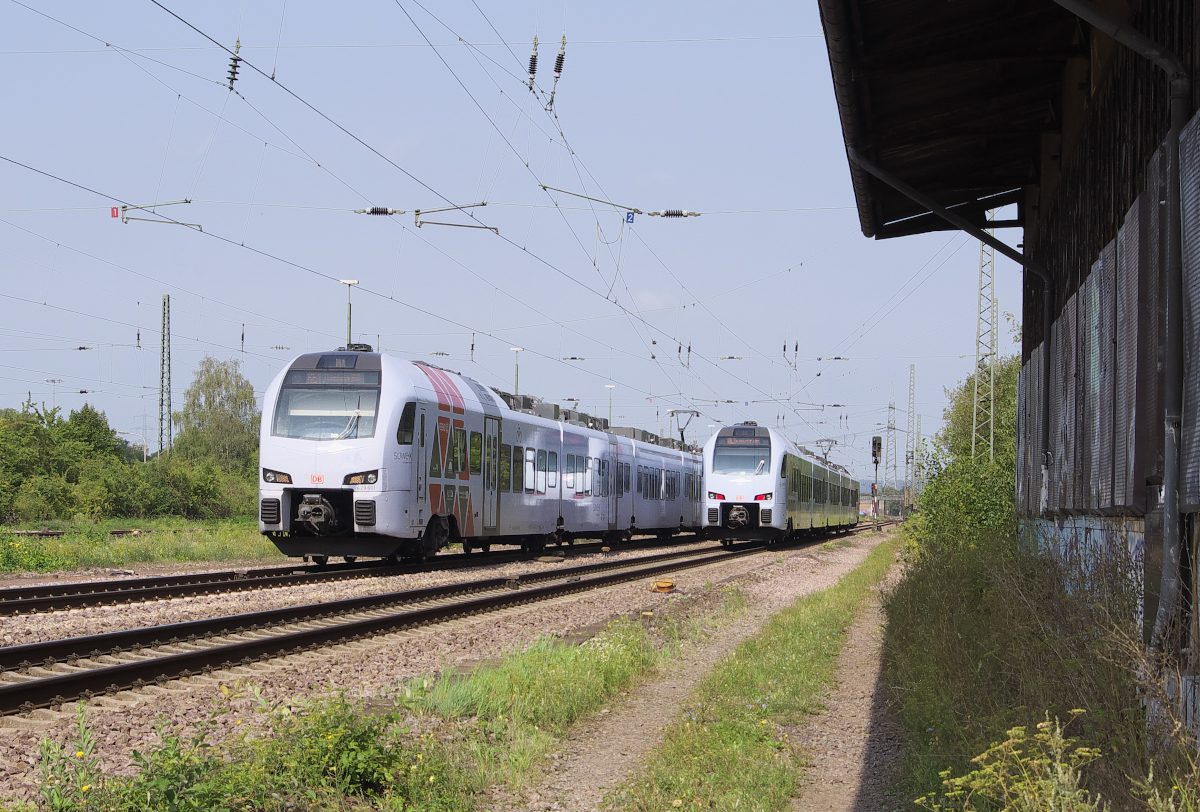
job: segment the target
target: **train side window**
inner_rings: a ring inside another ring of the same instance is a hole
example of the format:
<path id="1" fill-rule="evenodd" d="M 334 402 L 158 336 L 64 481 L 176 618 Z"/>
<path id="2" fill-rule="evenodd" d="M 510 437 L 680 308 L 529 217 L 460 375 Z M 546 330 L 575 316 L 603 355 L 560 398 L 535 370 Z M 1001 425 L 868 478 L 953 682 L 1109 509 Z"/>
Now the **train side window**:
<path id="1" fill-rule="evenodd" d="M 642 479 L 643 473 L 643 467 L 638 464 L 636 471 L 636 491 L 638 495 L 641 495 L 643 491 Z"/>
<path id="2" fill-rule="evenodd" d="M 467 433 L 465 429 L 455 427 L 452 431 L 452 438 L 450 456 L 451 462 L 445 474 L 448 478 L 467 471 Z M 448 470 L 452 466 L 454 470 Z"/>
<path id="3" fill-rule="evenodd" d="M 588 456 L 586 459 L 586 465 L 584 487 L 584 495 L 588 496 L 592 495 L 593 478 L 594 470 L 594 458 Z"/>
<path id="4" fill-rule="evenodd" d="M 548 488 L 553 489 L 558 486 L 558 457 L 557 452 L 548 452 Z"/>
<path id="5" fill-rule="evenodd" d="M 603 465 L 603 495 L 607 498 L 611 493 L 612 484 L 611 479 L 611 462 L 606 459 L 602 461 Z"/>
<path id="6" fill-rule="evenodd" d="M 518 445 L 513 447 L 511 472 L 512 480 L 512 492 L 517 493 L 523 492 L 524 488 L 523 469 L 524 449 Z"/>
<path id="7" fill-rule="evenodd" d="M 420 424 L 420 439 L 419 444 L 422 449 L 425 445 L 425 416 L 426 415 L 422 414 Z"/>
<path id="8" fill-rule="evenodd" d="M 509 492 L 511 484 L 511 446 L 506 444 L 501 444 L 499 458 L 499 490 L 502 492 Z"/>
<path id="9" fill-rule="evenodd" d="M 536 459 L 537 453 L 535 449 L 531 448 L 526 448 L 525 453 L 524 476 L 525 493 L 535 493 L 537 484 Z"/>
<path id="10" fill-rule="evenodd" d="M 478 474 L 482 473 L 483 444 L 483 437 L 481 433 L 477 432 L 470 432 L 470 448 L 469 465 L 471 474 Z"/>
<path id="11" fill-rule="evenodd" d="M 564 490 L 570 491 L 574 491 L 575 459 L 575 455 L 571 454 L 567 454 L 565 459 L 564 478 Z"/>
<path id="12" fill-rule="evenodd" d="M 631 464 L 626 463 L 624 466 L 623 483 L 624 490 L 626 493 L 630 492 Z"/>
<path id="13" fill-rule="evenodd" d="M 575 493 L 581 496 L 584 492 L 584 485 L 586 465 L 586 458 L 582 455 L 577 455 L 575 466 L 576 470 L 575 485 Z"/>
<path id="14" fill-rule="evenodd" d="M 404 405 L 397 431 L 397 443 L 401 445 L 413 445 L 413 440 L 415 417 L 415 402 L 410 402 Z"/>
<path id="15" fill-rule="evenodd" d="M 540 449 L 537 453 L 537 467 L 536 488 L 537 494 L 542 494 L 546 493 L 548 477 L 547 462 L 547 452 Z"/>

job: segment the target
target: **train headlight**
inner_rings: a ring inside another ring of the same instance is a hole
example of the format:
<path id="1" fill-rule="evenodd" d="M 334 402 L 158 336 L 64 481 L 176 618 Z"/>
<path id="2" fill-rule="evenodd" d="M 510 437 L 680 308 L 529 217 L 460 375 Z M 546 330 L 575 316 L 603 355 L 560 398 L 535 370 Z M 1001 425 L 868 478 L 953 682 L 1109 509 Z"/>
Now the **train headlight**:
<path id="1" fill-rule="evenodd" d="M 363 472 L 348 475 L 344 478 L 343 485 L 353 485 L 374 484 L 378 482 L 379 474 L 378 470 Z"/>
<path id="2" fill-rule="evenodd" d="M 775 493 L 763 493 L 755 496 L 755 501 L 772 501 Z"/>
<path id="3" fill-rule="evenodd" d="M 708 494 L 708 499 L 721 501 L 725 500 L 725 495 L 718 493 L 713 492 L 709 491 Z"/>
<path id="4" fill-rule="evenodd" d="M 292 484 L 292 479 L 289 474 L 276 471 L 269 469 L 263 469 L 263 478 L 266 482 L 274 484 Z"/>

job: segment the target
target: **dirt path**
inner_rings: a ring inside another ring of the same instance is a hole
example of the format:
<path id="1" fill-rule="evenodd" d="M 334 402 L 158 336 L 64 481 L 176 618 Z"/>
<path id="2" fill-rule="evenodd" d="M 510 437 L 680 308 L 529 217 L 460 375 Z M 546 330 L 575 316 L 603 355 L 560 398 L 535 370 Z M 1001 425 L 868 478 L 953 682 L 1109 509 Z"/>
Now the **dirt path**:
<path id="1" fill-rule="evenodd" d="M 804 773 L 802 797 L 792 803 L 792 812 L 884 812 L 912 807 L 902 799 L 890 796 L 889 791 L 902 754 L 898 730 L 888 706 L 881 668 L 882 616 L 878 590 L 873 590 L 872 599 L 851 628 L 839 659 L 836 689 L 827 701 L 827 711 L 813 719 L 798 736 L 798 742 L 810 750 L 811 765 Z M 892 583 L 898 571 L 894 568 L 886 583 Z"/>
<path id="2" fill-rule="evenodd" d="M 564 810 L 586 812 L 603 809 L 603 798 L 632 775 L 661 737 L 662 729 L 680 716 L 697 682 L 724 656 L 758 632 L 771 615 L 794 602 L 797 597 L 827 589 L 860 563 L 883 536 L 873 536 L 853 541 L 833 551 L 804 550 L 789 554 L 785 560 L 740 579 L 750 601 L 750 609 L 724 625 L 700 646 L 688 646 L 664 673 L 578 725 L 550 760 L 536 786 L 521 798 L 499 795 L 480 805 L 480 809 L 507 812 L 530 810 Z"/>

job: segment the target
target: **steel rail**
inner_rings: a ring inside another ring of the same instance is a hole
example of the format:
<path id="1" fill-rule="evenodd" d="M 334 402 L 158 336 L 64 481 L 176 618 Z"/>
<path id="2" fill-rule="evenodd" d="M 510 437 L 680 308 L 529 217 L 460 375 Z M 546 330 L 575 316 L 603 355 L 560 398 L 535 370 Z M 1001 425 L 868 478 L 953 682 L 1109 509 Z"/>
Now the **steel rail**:
<path id="1" fill-rule="evenodd" d="M 764 552 L 766 545 L 737 550 L 691 551 L 664 554 L 641 559 L 575 567 L 516 579 L 494 578 L 483 581 L 219 618 L 0 649 L 5 668 L 38 669 L 27 657 L 36 656 L 46 668 L 62 664 L 79 669 L 67 673 L 35 676 L 23 681 L 0 684 L 0 714 L 10 714 L 147 685 L 323 647 L 447 619 L 486 612 L 672 571 L 706 565 Z M 343 622 L 258 637 L 93 668 L 77 666 L 76 661 L 106 654 L 101 645 L 122 654 L 138 647 L 204 643 L 204 637 L 264 632 L 263 627 L 326 620 L 335 615 L 385 609 L 403 603 L 432 600 L 483 590 L 492 594 Z M 522 582 L 556 580 L 556 584 L 519 589 Z M 619 571 L 583 577 L 615 568 Z"/>
<path id="2" fill-rule="evenodd" d="M 28 672 L 60 667 L 77 669 L 67 673 L 19 674 L 16 682 L 0 684 L 0 714 L 12 714 L 91 697 L 248 664 L 439 621 L 491 611 L 668 572 L 692 568 L 760 553 L 770 549 L 766 544 L 741 549 L 691 550 L 561 569 L 511 578 L 498 578 L 338 601 L 4 648 L 0 649 L 0 667 Z M 129 661 L 85 667 L 78 662 L 109 655 L 139 656 L 144 648 L 190 645 L 206 647 Z M 286 632 L 278 627 L 316 622 L 317 626 Z M 223 643 L 220 638 L 248 634 L 265 635 Z M 874 530 L 874 525 L 864 523 L 848 532 L 859 533 Z M 406 610 L 387 611 L 407 604 L 431 603 Z M 524 583 L 558 582 L 522 590 Z M 473 599 L 465 596 L 479 592 L 490 593 Z M 353 614 L 372 613 L 367 617 L 353 620 Z M 464 600 L 446 600 L 461 595 Z"/>
<path id="3" fill-rule="evenodd" d="M 388 564 L 383 562 L 266 568 L 254 570 L 214 572 L 175 576 L 162 576 L 113 582 L 80 582 L 69 584 L 49 584 L 0 590 L 0 617 L 79 608 L 262 589 L 486 566 L 529 560 L 539 555 L 535 553 L 499 551 L 482 555 L 437 555 L 424 564 L 414 563 Z M 568 547 L 576 555 L 597 552 L 604 545 L 597 543 Z M 632 549 L 664 543 L 657 541 L 622 543 L 621 549 Z M 681 539 L 674 544 L 693 543 Z"/>

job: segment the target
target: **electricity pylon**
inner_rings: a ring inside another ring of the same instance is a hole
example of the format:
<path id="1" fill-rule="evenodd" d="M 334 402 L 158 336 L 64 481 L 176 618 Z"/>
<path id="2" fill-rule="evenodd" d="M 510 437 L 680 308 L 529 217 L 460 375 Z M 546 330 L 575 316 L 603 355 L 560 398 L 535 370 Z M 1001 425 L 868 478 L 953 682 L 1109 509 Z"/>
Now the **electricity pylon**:
<path id="1" fill-rule="evenodd" d="M 972 458 L 980 458 L 986 453 L 989 459 L 994 459 L 994 423 L 995 361 L 998 348 L 997 302 L 994 295 L 994 251 L 992 247 L 980 242 L 980 255 L 977 320 L 976 365 L 974 380 L 974 404 L 973 409 Z M 990 221 L 994 219 L 994 211 L 989 211 L 986 218 Z M 994 228 L 987 231 L 994 236 Z"/>
<path id="2" fill-rule="evenodd" d="M 889 400 L 887 431 L 887 446 L 885 468 L 885 483 L 890 482 L 893 489 L 899 492 L 899 486 L 897 462 L 896 417 L 896 408 L 894 396 Z"/>
<path id="3" fill-rule="evenodd" d="M 170 316 L 169 295 L 163 294 L 160 357 L 159 425 L 159 453 L 163 452 L 170 447 L 172 440 L 171 420 L 170 329 Z"/>

